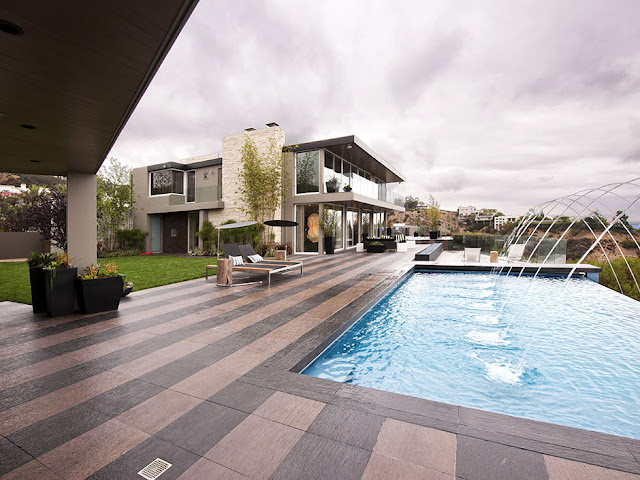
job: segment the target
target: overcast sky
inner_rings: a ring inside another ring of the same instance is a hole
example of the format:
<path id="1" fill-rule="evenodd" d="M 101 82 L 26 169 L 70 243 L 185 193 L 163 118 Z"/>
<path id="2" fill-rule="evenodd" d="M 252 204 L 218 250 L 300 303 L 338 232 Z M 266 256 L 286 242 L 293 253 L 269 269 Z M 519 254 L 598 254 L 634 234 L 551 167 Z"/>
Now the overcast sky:
<path id="1" fill-rule="evenodd" d="M 507 214 L 520 214 L 538 203 L 585 188 L 640 176 L 640 0 L 470 1 L 252 1 L 201 0 L 109 155 L 134 167 L 221 151 L 221 137 L 274 121 L 286 130 L 288 144 L 354 134 L 403 172 L 408 180 L 395 188 L 396 192 L 426 200 L 432 193 L 446 209 L 455 209 L 460 205 L 497 208 Z"/>

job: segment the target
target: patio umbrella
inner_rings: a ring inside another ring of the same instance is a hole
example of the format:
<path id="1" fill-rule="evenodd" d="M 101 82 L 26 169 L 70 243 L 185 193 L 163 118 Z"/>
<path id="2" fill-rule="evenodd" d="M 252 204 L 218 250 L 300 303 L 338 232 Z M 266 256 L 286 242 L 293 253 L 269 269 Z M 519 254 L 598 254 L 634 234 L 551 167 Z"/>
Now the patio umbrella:
<path id="1" fill-rule="evenodd" d="M 298 222 L 287 220 L 268 220 L 263 223 L 266 225 L 274 227 L 294 227 L 298 226 Z"/>
<path id="2" fill-rule="evenodd" d="M 242 222 L 225 224 L 214 227 L 218 231 L 217 258 L 219 258 L 220 244 L 220 230 L 239 228 L 245 227 L 257 224 L 259 222 L 253 221 L 246 222 Z"/>
<path id="3" fill-rule="evenodd" d="M 284 220 L 268 220 L 264 222 L 264 224 L 269 226 L 286 227 L 293 227 L 298 226 L 298 223 L 294 221 Z"/>

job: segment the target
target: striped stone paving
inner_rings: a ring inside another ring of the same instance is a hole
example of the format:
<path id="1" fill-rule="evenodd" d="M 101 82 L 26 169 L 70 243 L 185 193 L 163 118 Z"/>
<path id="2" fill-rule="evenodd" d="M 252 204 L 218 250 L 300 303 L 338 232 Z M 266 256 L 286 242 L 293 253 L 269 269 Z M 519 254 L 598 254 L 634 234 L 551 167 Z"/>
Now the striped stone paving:
<path id="1" fill-rule="evenodd" d="M 310 377 L 296 373 L 340 332 L 353 316 L 365 309 L 411 266 L 413 254 L 344 254 L 305 258 L 305 275 L 275 276 L 270 287 L 265 284 L 218 289 L 213 277 L 132 293 L 116 312 L 55 318 L 32 314 L 29 306 L 0 302 L 0 473 L 2 479 L 141 479 L 137 472 L 158 457 L 173 464 L 159 479 L 360 479 L 589 479 L 640 480 L 640 441 L 541 423 Z"/>

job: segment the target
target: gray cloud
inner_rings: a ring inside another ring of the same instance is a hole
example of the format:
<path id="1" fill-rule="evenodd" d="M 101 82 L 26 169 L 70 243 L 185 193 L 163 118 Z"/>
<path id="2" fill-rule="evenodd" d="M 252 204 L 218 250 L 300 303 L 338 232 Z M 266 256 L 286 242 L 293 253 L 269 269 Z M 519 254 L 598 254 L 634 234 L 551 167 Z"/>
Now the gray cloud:
<path id="1" fill-rule="evenodd" d="M 286 131 L 289 144 L 355 133 L 407 176 L 407 182 L 397 187 L 397 192 L 427 198 L 431 192 L 446 209 L 466 204 L 498 208 L 506 213 L 521 213 L 534 204 L 590 186 L 633 178 L 640 156 L 640 31 L 637 27 L 640 5 L 636 0 L 553 0 L 434 2 L 297 2 L 290 0 L 248 2 L 201 0 L 110 154 L 135 166 L 221 151 L 221 137 L 276 120 Z"/>

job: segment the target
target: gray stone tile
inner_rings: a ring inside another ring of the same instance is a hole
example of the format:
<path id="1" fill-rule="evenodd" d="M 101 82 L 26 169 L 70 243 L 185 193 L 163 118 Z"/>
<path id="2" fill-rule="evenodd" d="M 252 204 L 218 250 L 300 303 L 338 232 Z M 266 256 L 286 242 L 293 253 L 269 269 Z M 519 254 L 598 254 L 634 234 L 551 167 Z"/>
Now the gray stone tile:
<path id="1" fill-rule="evenodd" d="M 628 454 L 628 450 L 622 438 L 617 436 L 548 423 L 464 407 L 459 408 L 460 425 L 465 425 L 475 429 L 511 435 L 565 447 L 613 456 L 624 455 Z"/>
<path id="2" fill-rule="evenodd" d="M 462 424 L 459 428 L 459 434 L 469 436 L 535 452 L 600 466 L 611 469 L 617 469 L 638 474 L 640 474 L 640 465 L 630 452 L 622 452 L 614 456 L 591 451 L 587 451 L 532 439 L 525 436 L 518 436 L 471 428 Z"/>
<path id="3" fill-rule="evenodd" d="M 543 456 L 541 454 L 528 451 L 462 435 L 458 435 L 457 443 L 456 472 L 457 477 L 467 480 L 484 480 L 488 479 L 497 480 L 549 480 Z"/>
<path id="4" fill-rule="evenodd" d="M 326 405 L 308 429 L 309 432 L 347 444 L 368 450 L 372 450 L 376 442 L 377 437 L 384 421 L 384 417 L 379 416 L 352 409 L 340 407 L 333 405 Z"/>
<path id="5" fill-rule="evenodd" d="M 157 458 L 162 458 L 173 465 L 160 476 L 161 480 L 175 480 L 200 458 L 196 455 L 171 443 L 155 437 L 152 437 L 130 450 L 114 461 L 104 467 L 88 478 L 96 480 L 139 480 L 143 477 L 136 475 L 140 470 Z"/>
<path id="6" fill-rule="evenodd" d="M 93 409 L 110 417 L 114 417 L 125 411 L 130 409 L 164 390 L 164 388 L 140 380 L 134 379 L 99 395 L 83 403 L 82 405 Z"/>
<path id="7" fill-rule="evenodd" d="M 207 452 L 220 440 L 249 415 L 227 407 L 209 402 L 203 402 L 157 433 L 157 436 L 187 450 L 202 456 Z"/>
<path id="8" fill-rule="evenodd" d="M 349 407 L 357 404 L 360 409 L 367 409 L 372 413 L 399 420 L 456 433 L 458 426 L 458 406 L 370 388 L 347 384 L 340 384 L 334 403 Z"/>
<path id="9" fill-rule="evenodd" d="M 13 470 L 31 461 L 34 457 L 30 455 L 4 437 L 0 437 L 0 476 Z"/>
<path id="10" fill-rule="evenodd" d="M 78 405 L 14 433 L 8 436 L 11 441 L 35 457 L 39 456 L 86 432 L 91 429 L 109 420 L 110 417 L 81 405 Z"/>
<path id="11" fill-rule="evenodd" d="M 204 368 L 202 365 L 195 364 L 184 359 L 179 359 L 169 363 L 140 377 L 138 379 L 163 387 L 168 388 L 183 380 Z"/>
<path id="12" fill-rule="evenodd" d="M 281 464 L 271 478 L 275 480 L 338 479 L 343 480 L 360 479 L 367 465 L 371 452 L 367 450 L 362 449 L 309 433 L 305 434 Z"/>
<path id="13" fill-rule="evenodd" d="M 0 410 L 4 410 L 49 393 L 85 379 L 106 371 L 93 365 L 81 364 L 69 368 L 13 387 L 0 392 Z"/>
<path id="14" fill-rule="evenodd" d="M 274 393 L 274 390 L 240 381 L 236 381 L 231 384 L 209 398 L 208 401 L 229 407 L 247 413 L 252 413 L 266 400 Z"/>

